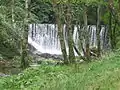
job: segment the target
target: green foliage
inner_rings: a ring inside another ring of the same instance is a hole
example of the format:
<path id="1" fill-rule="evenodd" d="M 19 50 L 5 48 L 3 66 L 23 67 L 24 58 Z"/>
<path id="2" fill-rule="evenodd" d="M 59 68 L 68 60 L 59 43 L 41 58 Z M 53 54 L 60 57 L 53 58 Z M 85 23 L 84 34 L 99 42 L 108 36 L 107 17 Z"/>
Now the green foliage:
<path id="1" fill-rule="evenodd" d="M 1 53 L 4 58 L 8 58 L 10 59 L 17 55 L 20 55 L 20 49 L 21 43 L 20 45 L 21 39 L 22 37 L 23 39 L 23 29 L 24 25 L 23 27 L 24 21 L 23 23 L 25 16 L 25 9 L 24 0 L 14 0 L 14 3 L 12 3 L 12 0 L 1 0 L 0 3 L 1 1 L 0 6 L 0 42 L 1 40 L 0 45 L 0 55 Z M 31 13 L 31 11 L 29 11 L 29 22 L 35 22 L 37 17 L 36 16 L 35 14 Z M 12 13 L 12 9 L 13 7 L 13 11 Z M 12 22 L 13 20 L 14 18 L 14 22 Z M 14 17 L 11 16 L 13 15 Z"/>
<path id="2" fill-rule="evenodd" d="M 102 60 L 89 63 L 85 63 L 81 64 L 66 66 L 48 66 L 44 65 L 37 67 L 32 67 L 25 70 L 25 71 L 18 75 L 12 76 L 5 78 L 0 78 L 0 87 L 3 90 L 7 89 L 8 90 L 22 90 L 20 89 L 27 90 L 95 90 L 93 89 L 106 90 L 110 89 L 113 90 L 117 90 L 119 89 L 120 81 L 120 54 L 118 50 L 116 53 L 112 53 L 109 55 L 102 58 Z"/>
<path id="3" fill-rule="evenodd" d="M 39 22 L 37 23 L 54 23 L 55 21 L 54 13 L 52 8 L 52 4 L 48 2 L 47 2 L 44 0 L 35 0 L 37 1 L 31 0 L 31 4 L 33 5 L 30 5 L 30 11 L 35 14 L 38 18 L 37 17 L 37 22 L 35 23 Z"/>

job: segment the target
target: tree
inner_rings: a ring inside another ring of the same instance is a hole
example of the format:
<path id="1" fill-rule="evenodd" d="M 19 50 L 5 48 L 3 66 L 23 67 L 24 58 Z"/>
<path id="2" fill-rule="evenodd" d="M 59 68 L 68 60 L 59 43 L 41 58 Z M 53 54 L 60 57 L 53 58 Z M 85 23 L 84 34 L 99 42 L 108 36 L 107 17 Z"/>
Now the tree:
<path id="1" fill-rule="evenodd" d="M 25 10 L 26 12 L 24 22 L 24 29 L 23 38 L 21 44 L 22 42 L 22 45 L 21 50 L 22 48 L 21 57 L 21 67 L 23 68 L 27 68 L 29 66 L 28 55 L 28 30 L 29 32 L 28 23 L 29 25 L 28 21 L 29 23 L 28 19 L 29 21 L 28 17 L 29 15 L 28 11 L 30 0 L 25 0 Z"/>
<path id="2" fill-rule="evenodd" d="M 100 37 L 100 33 L 101 29 L 100 31 L 101 28 L 100 23 L 100 5 L 98 5 L 97 10 L 97 23 L 96 27 L 97 35 L 97 50 L 98 48 L 97 53 L 98 58 L 100 55 L 101 50 Z"/>
<path id="3" fill-rule="evenodd" d="M 56 19 L 58 28 L 58 34 L 60 41 L 61 49 L 64 60 L 65 65 L 66 64 L 70 63 L 68 61 L 66 48 L 65 43 L 64 37 L 63 32 L 64 34 L 63 29 L 63 24 L 64 26 L 62 19 L 63 19 L 62 14 L 63 16 L 63 5 L 61 4 L 60 3 L 57 7 L 56 15 Z"/>
<path id="4" fill-rule="evenodd" d="M 68 51 L 69 55 L 69 59 L 70 63 L 74 63 L 75 61 L 74 48 L 73 34 L 74 26 L 72 20 L 73 20 L 72 16 L 71 7 L 70 9 L 71 5 L 69 1 L 67 5 L 66 3 L 66 23 L 65 21 L 67 32 L 68 30 L 68 43 L 69 53 Z"/>
<path id="5" fill-rule="evenodd" d="M 84 32 L 85 42 L 85 56 L 88 62 L 90 59 L 90 53 L 89 42 L 90 44 L 89 39 L 89 32 L 88 25 L 88 21 L 87 16 L 88 18 L 87 13 L 87 8 L 88 7 L 84 6 L 84 11 L 83 15 L 84 23 L 84 30 L 85 34 Z"/>

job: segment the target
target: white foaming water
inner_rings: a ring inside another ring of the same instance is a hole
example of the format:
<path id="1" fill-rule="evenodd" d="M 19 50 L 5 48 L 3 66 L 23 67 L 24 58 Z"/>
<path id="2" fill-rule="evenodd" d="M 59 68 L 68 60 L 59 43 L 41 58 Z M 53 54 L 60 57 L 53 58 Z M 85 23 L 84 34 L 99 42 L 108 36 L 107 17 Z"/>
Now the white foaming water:
<path id="1" fill-rule="evenodd" d="M 62 54 L 61 50 L 60 43 L 58 35 L 58 32 L 57 25 L 53 24 L 30 24 L 30 27 L 28 39 L 28 43 L 35 47 L 37 50 L 38 51 L 42 53 L 57 54 Z M 97 42 L 96 35 L 96 28 L 93 24 L 90 28 L 91 28 L 90 31 L 90 47 L 96 47 Z M 74 28 L 73 39 L 76 46 L 78 49 L 79 39 L 79 35 L 76 25 Z M 67 55 L 68 53 L 68 45 L 67 40 L 68 42 L 68 37 L 67 33 L 65 29 L 65 24 L 63 28 L 64 31 L 63 36 L 64 34 L 65 45 L 66 43 Z M 103 26 L 100 33 L 101 39 L 101 43 L 103 43 L 103 41 L 104 37 L 103 37 L 105 29 L 104 31 L 104 27 Z M 76 51 L 75 54 L 76 55 L 77 55 Z"/>
<path id="2" fill-rule="evenodd" d="M 33 41 L 31 37 L 28 36 L 28 41 L 30 45 L 34 46 L 37 50 L 38 52 L 45 53 L 54 54 L 58 54 L 58 55 L 63 53 L 60 53 L 62 52 L 56 49 L 45 49 L 34 41 Z"/>

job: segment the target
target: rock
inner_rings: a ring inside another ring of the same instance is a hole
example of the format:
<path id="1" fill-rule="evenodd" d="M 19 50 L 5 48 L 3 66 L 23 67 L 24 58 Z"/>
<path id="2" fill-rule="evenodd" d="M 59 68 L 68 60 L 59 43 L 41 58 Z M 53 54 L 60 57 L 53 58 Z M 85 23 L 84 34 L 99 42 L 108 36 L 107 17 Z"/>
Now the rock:
<path id="1" fill-rule="evenodd" d="M 28 47 L 30 52 L 36 51 L 36 48 L 32 45 L 28 43 Z"/>
<path id="2" fill-rule="evenodd" d="M 0 72 L 0 77 L 6 77 L 11 76 L 6 74 L 1 73 Z"/>
<path id="3" fill-rule="evenodd" d="M 43 57 L 47 59 L 51 58 L 57 60 L 63 60 L 63 59 L 62 55 L 51 54 L 47 53 L 37 53 L 35 54 L 41 57 Z"/>

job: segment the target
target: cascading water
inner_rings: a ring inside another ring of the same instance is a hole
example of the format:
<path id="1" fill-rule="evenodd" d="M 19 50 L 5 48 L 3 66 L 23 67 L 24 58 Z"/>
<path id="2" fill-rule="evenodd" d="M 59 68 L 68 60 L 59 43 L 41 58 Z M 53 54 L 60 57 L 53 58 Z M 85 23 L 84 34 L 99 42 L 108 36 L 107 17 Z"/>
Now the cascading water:
<path id="1" fill-rule="evenodd" d="M 29 44 L 30 44 L 36 48 L 36 49 L 42 53 L 59 54 L 61 54 L 60 43 L 58 38 L 58 34 L 56 25 L 50 24 L 38 24 L 40 25 L 31 24 L 30 27 L 28 39 Z"/>
<path id="2" fill-rule="evenodd" d="M 28 43 L 35 47 L 37 51 L 41 52 L 42 53 L 57 54 L 62 54 L 61 50 L 60 43 L 58 36 L 58 34 L 57 25 L 53 24 L 30 24 L 30 28 L 28 38 Z M 91 25 L 89 31 L 90 29 L 90 47 L 94 47 L 98 46 L 95 44 L 97 44 L 96 33 L 96 29 L 95 25 Z M 101 48 L 105 47 L 104 46 L 105 41 L 106 37 L 104 36 L 106 36 L 105 32 L 105 28 L 106 27 L 102 26 L 100 34 L 101 44 Z M 76 46 L 78 46 L 79 34 L 76 26 L 74 26 L 73 39 Z M 64 34 L 63 32 L 64 36 L 65 42 L 67 50 L 68 52 L 67 37 L 67 32 L 65 30 L 65 24 L 64 27 Z"/>

